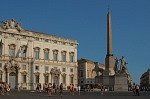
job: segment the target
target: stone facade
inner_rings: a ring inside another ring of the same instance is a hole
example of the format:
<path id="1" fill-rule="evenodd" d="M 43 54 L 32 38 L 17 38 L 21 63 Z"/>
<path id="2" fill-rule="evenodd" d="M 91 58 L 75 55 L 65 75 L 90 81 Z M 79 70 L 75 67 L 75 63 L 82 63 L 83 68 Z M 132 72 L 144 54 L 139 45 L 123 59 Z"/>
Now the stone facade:
<path id="1" fill-rule="evenodd" d="M 104 70 L 104 64 L 101 64 L 97 62 L 94 62 L 90 60 L 81 58 L 82 59 L 78 60 L 78 83 L 81 87 L 82 88 L 87 86 L 88 85 L 94 85 L 95 83 L 95 78 L 97 74 L 101 75 L 101 74 L 100 70 Z M 97 71 L 97 67 L 101 69 L 97 72 L 96 69 Z"/>
<path id="2" fill-rule="evenodd" d="M 140 84 L 141 90 L 146 91 L 150 91 L 150 69 L 148 69 L 145 73 L 144 72 L 140 78 Z"/>
<path id="3" fill-rule="evenodd" d="M 35 89 L 38 83 L 44 84 L 45 83 L 54 83 L 58 84 L 63 83 L 64 88 L 65 88 L 72 83 L 76 86 L 77 86 L 77 48 L 78 44 L 76 40 L 73 40 L 60 37 L 53 35 L 37 32 L 32 31 L 23 29 L 20 23 L 18 23 L 13 19 L 1 23 L 0 28 L 0 41 L 1 39 L 0 46 L 0 81 L 10 83 L 12 89 L 20 87 L 23 89 L 31 90 Z"/>

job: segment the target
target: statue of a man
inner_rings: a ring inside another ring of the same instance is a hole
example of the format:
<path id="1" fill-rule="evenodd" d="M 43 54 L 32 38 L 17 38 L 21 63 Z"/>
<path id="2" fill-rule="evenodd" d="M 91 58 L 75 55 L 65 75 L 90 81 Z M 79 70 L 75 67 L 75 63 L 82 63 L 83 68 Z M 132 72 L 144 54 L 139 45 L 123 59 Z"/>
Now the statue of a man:
<path id="1" fill-rule="evenodd" d="M 123 66 L 124 67 L 126 62 L 125 61 L 124 56 L 121 56 L 123 57 L 119 60 L 121 60 L 120 69 L 121 71 Z"/>
<path id="2" fill-rule="evenodd" d="M 13 29 L 15 28 L 16 24 L 15 20 L 13 19 L 12 18 L 9 22 L 10 28 Z"/>
<path id="3" fill-rule="evenodd" d="M 10 27 L 9 28 L 9 23 L 10 22 L 7 21 L 3 22 L 3 29 L 9 29 Z"/>
<path id="4" fill-rule="evenodd" d="M 124 56 L 122 56 L 121 61 L 121 65 L 125 66 L 123 65 L 125 65 L 125 61 Z"/>
<path id="5" fill-rule="evenodd" d="M 118 58 L 115 58 L 115 69 L 114 67 L 116 74 L 118 72 L 118 68 L 119 62 Z"/>
<path id="6" fill-rule="evenodd" d="M 21 24 L 22 23 L 16 23 L 16 28 L 18 31 L 22 31 Z"/>

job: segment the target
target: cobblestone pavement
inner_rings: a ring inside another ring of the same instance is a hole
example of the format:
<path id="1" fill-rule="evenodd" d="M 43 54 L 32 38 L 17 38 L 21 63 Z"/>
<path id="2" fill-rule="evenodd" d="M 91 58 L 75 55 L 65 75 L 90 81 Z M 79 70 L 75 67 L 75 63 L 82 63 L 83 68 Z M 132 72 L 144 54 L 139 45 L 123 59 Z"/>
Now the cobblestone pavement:
<path id="1" fill-rule="evenodd" d="M 104 92 L 103 96 L 100 92 L 81 92 L 81 93 L 79 96 L 76 92 L 74 95 L 69 94 L 71 93 L 65 92 L 63 93 L 62 97 L 56 94 L 51 96 L 50 97 L 47 93 L 41 92 L 40 93 L 35 91 L 19 91 L 21 92 L 16 91 L 12 91 L 7 94 L 3 95 L 2 96 L 1 94 L 0 99 L 113 99 L 111 98 L 118 99 L 126 99 L 131 98 L 131 99 L 140 97 L 138 98 L 142 99 L 140 98 L 146 99 L 150 98 L 150 92 L 140 92 L 140 96 L 134 96 L 132 92 Z"/>

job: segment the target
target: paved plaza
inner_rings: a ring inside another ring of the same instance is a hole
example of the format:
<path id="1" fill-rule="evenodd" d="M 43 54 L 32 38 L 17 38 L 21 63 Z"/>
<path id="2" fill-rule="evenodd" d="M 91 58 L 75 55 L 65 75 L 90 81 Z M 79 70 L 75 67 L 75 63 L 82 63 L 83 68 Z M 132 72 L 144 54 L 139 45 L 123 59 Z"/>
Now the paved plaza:
<path id="1" fill-rule="evenodd" d="M 47 93 L 31 91 L 19 91 L 21 92 L 15 91 L 11 91 L 8 95 L 6 94 L 2 96 L 0 96 L 0 99 L 112 99 L 112 98 L 116 99 L 121 98 L 121 99 L 136 98 L 141 98 L 148 99 L 150 96 L 150 92 L 140 92 L 140 96 L 134 96 L 132 92 L 104 92 L 104 96 L 103 94 L 102 96 L 100 92 L 81 92 L 81 95 L 77 95 L 77 93 L 74 95 L 69 94 L 71 93 L 65 92 L 63 93 L 62 97 L 58 95 L 47 96 L 49 95 Z"/>

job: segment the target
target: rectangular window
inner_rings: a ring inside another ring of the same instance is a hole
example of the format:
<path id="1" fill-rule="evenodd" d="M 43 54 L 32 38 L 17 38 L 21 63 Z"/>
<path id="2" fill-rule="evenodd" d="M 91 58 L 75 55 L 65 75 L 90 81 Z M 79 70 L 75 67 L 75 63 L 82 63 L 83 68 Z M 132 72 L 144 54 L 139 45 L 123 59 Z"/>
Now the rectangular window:
<path id="1" fill-rule="evenodd" d="M 21 57 L 25 58 L 26 57 L 26 53 L 21 53 Z"/>
<path id="2" fill-rule="evenodd" d="M 0 41 L 0 55 L 2 55 L 3 45 L 2 41 Z"/>
<path id="3" fill-rule="evenodd" d="M 62 68 L 62 72 L 66 72 L 66 68 Z"/>
<path id="4" fill-rule="evenodd" d="M 35 75 L 35 82 L 38 83 L 39 83 L 39 75 Z"/>
<path id="5" fill-rule="evenodd" d="M 49 83 L 48 78 L 49 80 L 49 76 L 45 76 L 45 83 Z"/>
<path id="6" fill-rule="evenodd" d="M 90 77 L 90 72 L 91 71 L 87 70 L 87 77 Z"/>
<path id="7" fill-rule="evenodd" d="M 49 67 L 47 66 L 45 66 L 45 71 L 48 72 L 49 71 Z"/>
<path id="8" fill-rule="evenodd" d="M 0 74 L 0 82 L 2 82 L 2 74 Z"/>
<path id="9" fill-rule="evenodd" d="M 80 70 L 80 77 L 83 77 L 83 70 Z"/>
<path id="10" fill-rule="evenodd" d="M 70 55 L 70 62 L 74 62 L 74 55 Z"/>
<path id="11" fill-rule="evenodd" d="M 49 59 L 49 52 L 44 52 L 44 59 L 47 60 Z"/>
<path id="12" fill-rule="evenodd" d="M 73 81 L 73 77 L 70 77 L 70 83 L 73 84 L 74 82 Z"/>
<path id="13" fill-rule="evenodd" d="M 9 49 L 9 54 L 11 57 L 15 57 L 15 49 Z"/>
<path id="14" fill-rule="evenodd" d="M 66 76 L 61 77 L 63 78 L 63 84 L 66 84 Z"/>
<path id="15" fill-rule="evenodd" d="M 39 51 L 34 51 L 35 59 L 39 59 Z"/>
<path id="16" fill-rule="evenodd" d="M 2 67 L 2 63 L 0 63 L 0 70 Z"/>
<path id="17" fill-rule="evenodd" d="M 66 53 L 64 52 L 63 51 L 61 55 L 62 57 L 62 61 L 65 62 L 66 60 Z"/>
<path id="18" fill-rule="evenodd" d="M 71 67 L 70 72 L 73 73 L 73 68 L 72 69 Z"/>
<path id="19" fill-rule="evenodd" d="M 57 54 L 53 54 L 53 60 L 56 61 L 57 61 Z"/>
<path id="20" fill-rule="evenodd" d="M 22 66 L 22 70 L 26 70 L 26 65 L 24 63 Z"/>
<path id="21" fill-rule="evenodd" d="M 26 83 L 26 75 L 22 75 L 22 82 L 25 83 Z"/>
<path id="22" fill-rule="evenodd" d="M 35 66 L 35 70 L 38 71 L 39 71 L 39 66 Z"/>

